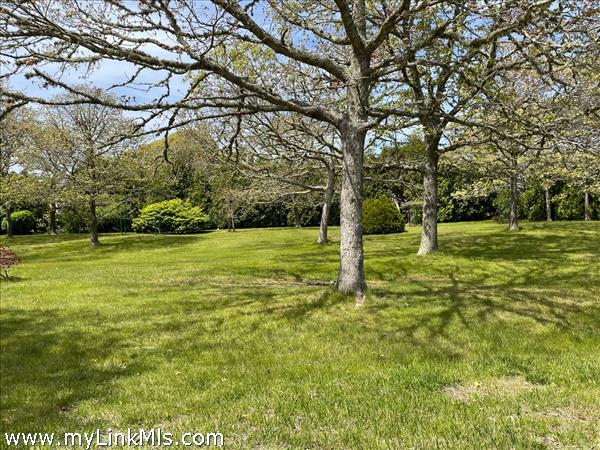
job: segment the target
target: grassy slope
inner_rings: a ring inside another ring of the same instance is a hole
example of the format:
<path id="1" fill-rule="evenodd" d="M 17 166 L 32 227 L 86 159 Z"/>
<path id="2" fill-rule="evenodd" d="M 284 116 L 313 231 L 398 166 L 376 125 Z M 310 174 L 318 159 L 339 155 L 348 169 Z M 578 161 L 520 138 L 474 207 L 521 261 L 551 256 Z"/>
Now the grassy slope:
<path id="1" fill-rule="evenodd" d="M 527 224 L 524 231 L 511 234 L 490 223 L 440 225 L 442 253 L 428 258 L 415 257 L 420 229 L 401 234 L 366 238 L 366 267 L 370 288 L 366 309 L 354 311 L 353 300 L 334 294 L 329 287 L 317 284 L 336 278 L 337 246 L 318 247 L 315 229 L 242 230 L 237 233 L 216 232 L 193 236 L 104 236 L 101 248 L 88 248 L 85 236 L 18 237 L 10 244 L 24 261 L 1 286 L 1 437 L 5 431 L 83 431 L 95 429 L 160 426 L 167 431 L 221 431 L 229 448 L 384 448 L 388 447 L 531 448 L 566 445 L 587 448 L 600 444 L 600 223 Z M 473 394 L 465 401 L 447 394 L 449 384 Z"/>

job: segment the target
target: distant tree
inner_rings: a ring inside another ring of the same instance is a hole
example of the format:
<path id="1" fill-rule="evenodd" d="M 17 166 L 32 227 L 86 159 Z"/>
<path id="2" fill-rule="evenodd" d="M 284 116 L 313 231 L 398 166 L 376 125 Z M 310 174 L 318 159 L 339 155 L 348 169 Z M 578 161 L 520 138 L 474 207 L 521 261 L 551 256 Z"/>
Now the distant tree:
<path id="1" fill-rule="evenodd" d="M 382 139 L 382 149 L 377 152 L 373 151 L 366 156 L 365 191 L 366 197 L 375 198 L 386 196 L 392 200 L 398 210 L 404 212 L 407 216 L 411 225 L 420 221 L 422 201 L 422 180 L 424 164 L 422 153 L 424 145 L 423 140 L 415 132 L 402 141 Z M 417 210 L 419 210 L 417 219 Z"/>
<path id="2" fill-rule="evenodd" d="M 223 120 L 211 129 L 216 130 L 215 139 L 220 145 L 223 163 L 231 165 L 253 180 L 271 200 L 286 197 L 290 198 L 294 225 L 300 227 L 300 220 L 297 204 L 298 197 L 311 193 L 321 193 L 323 197 L 318 242 L 322 244 L 328 243 L 328 229 L 337 176 L 340 170 L 341 154 L 338 134 L 335 128 L 321 122 L 294 115 L 280 114 L 256 114 L 246 118 Z"/>
<path id="3" fill-rule="evenodd" d="M 99 104 L 68 104 L 63 106 L 54 106 L 47 108 L 44 112 L 40 126 L 34 140 L 34 149 L 40 169 L 61 177 L 74 195 L 80 195 L 85 198 L 88 209 L 88 227 L 90 235 L 90 244 L 94 246 L 99 244 L 98 233 L 98 223 L 96 211 L 98 201 L 101 196 L 118 190 L 119 186 L 126 174 L 120 172 L 118 162 L 120 157 L 131 149 L 133 144 L 128 135 L 133 131 L 133 124 L 120 113 L 107 106 Z M 65 102 L 69 101 L 72 96 L 66 95 Z"/>
<path id="4" fill-rule="evenodd" d="M 12 212 L 18 206 L 27 198 L 27 194 L 31 190 L 26 188 L 31 185 L 30 180 L 22 174 L 17 174 L 17 169 L 20 157 L 24 147 L 27 143 L 27 137 L 26 128 L 31 117 L 30 111 L 23 108 L 15 108 L 0 118 L 0 205 L 4 213 L 7 226 L 7 237 L 11 238 L 13 234 Z"/>

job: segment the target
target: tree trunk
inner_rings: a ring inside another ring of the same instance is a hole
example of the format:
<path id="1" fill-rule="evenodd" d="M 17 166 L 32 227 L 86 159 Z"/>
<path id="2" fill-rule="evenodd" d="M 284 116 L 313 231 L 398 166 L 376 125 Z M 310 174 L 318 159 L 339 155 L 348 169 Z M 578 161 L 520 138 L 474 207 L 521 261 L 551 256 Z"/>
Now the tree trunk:
<path id="1" fill-rule="evenodd" d="M 328 226 L 330 215 L 332 200 L 333 200 L 335 176 L 335 171 L 331 169 L 328 169 L 328 177 L 325 192 L 321 218 L 320 225 L 319 237 L 318 244 L 324 244 L 328 243 Z"/>
<path id="2" fill-rule="evenodd" d="M 51 235 L 56 235 L 57 233 L 56 216 L 56 205 L 53 201 L 49 206 L 49 212 L 48 229 L 48 233 Z"/>
<path id="3" fill-rule="evenodd" d="M 422 232 L 420 245 L 417 255 L 426 255 L 434 252 L 438 250 L 438 242 L 437 223 L 438 215 L 437 192 L 437 178 L 439 154 L 438 151 L 439 137 L 433 136 L 426 139 L 426 150 L 425 154 L 426 158 L 423 180 L 423 197 Z"/>
<path id="4" fill-rule="evenodd" d="M 231 227 L 230 231 L 233 232 L 235 232 L 236 231 L 235 226 L 235 220 L 234 213 L 232 213 L 230 217 L 231 223 Z"/>
<path id="5" fill-rule="evenodd" d="M 589 198 L 589 192 L 586 191 L 584 194 L 584 220 L 586 221 L 590 221 L 591 219 L 590 201 Z"/>
<path id="6" fill-rule="evenodd" d="M 354 293 L 356 297 L 356 307 L 362 306 L 365 299 L 364 294 L 367 287 L 364 270 L 364 260 L 362 226 L 362 196 L 364 169 L 364 152 L 368 117 L 369 99 L 371 86 L 368 75 L 371 63 L 370 56 L 354 52 L 348 71 L 347 90 L 347 108 L 345 117 L 338 122 L 338 130 L 341 136 L 343 160 L 342 179 L 340 199 L 340 268 L 337 283 L 337 289 L 342 292 Z M 352 13 L 356 26 L 356 30 L 366 41 L 366 0 L 353 0 L 352 5 Z"/>
<path id="7" fill-rule="evenodd" d="M 12 212 L 12 208 L 6 206 L 5 210 L 5 214 L 7 226 L 7 238 L 13 238 L 13 227 Z"/>
<path id="8" fill-rule="evenodd" d="M 301 228 L 301 222 L 299 213 L 296 202 L 296 195 L 292 193 L 292 206 L 294 222 L 294 226 L 297 228 Z"/>
<path id="9" fill-rule="evenodd" d="M 96 202 L 94 196 L 90 196 L 89 201 L 89 223 L 90 241 L 90 245 L 95 246 L 99 244 L 97 219 L 96 212 Z"/>
<path id="10" fill-rule="evenodd" d="M 342 132 L 343 165 L 340 201 L 340 267 L 337 285 L 337 289 L 342 292 L 353 293 L 357 294 L 357 302 L 361 301 L 367 286 L 364 271 L 364 261 L 362 227 L 362 195 L 363 173 L 363 154 L 366 132 L 353 129 Z"/>
<path id="11" fill-rule="evenodd" d="M 552 221 L 551 205 L 550 200 L 550 191 L 548 187 L 545 187 L 545 194 L 546 212 L 547 220 L 548 222 Z"/>
<path id="12" fill-rule="evenodd" d="M 516 175 L 516 173 L 512 173 L 510 179 L 510 196 L 509 219 L 509 230 L 514 231 L 519 230 L 518 219 L 518 185 Z"/>

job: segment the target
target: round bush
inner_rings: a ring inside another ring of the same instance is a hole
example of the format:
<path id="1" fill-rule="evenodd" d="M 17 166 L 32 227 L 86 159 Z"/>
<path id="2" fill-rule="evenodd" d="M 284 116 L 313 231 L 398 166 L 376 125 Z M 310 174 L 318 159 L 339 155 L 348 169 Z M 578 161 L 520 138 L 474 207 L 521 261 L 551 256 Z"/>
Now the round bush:
<path id="1" fill-rule="evenodd" d="M 139 216 L 134 219 L 132 223 L 133 230 L 137 232 L 156 233 L 172 233 L 177 234 L 196 233 L 205 229 L 208 223 L 208 216 L 204 213 L 200 207 L 193 206 L 188 202 L 178 199 L 174 199 L 146 205 L 140 212 Z"/>
<path id="2" fill-rule="evenodd" d="M 363 204 L 363 230 L 364 234 L 384 234 L 401 232 L 405 231 L 404 221 L 402 216 L 392 201 L 386 197 L 365 200 Z"/>
<path id="3" fill-rule="evenodd" d="M 20 210 L 12 213 L 11 216 L 13 223 L 13 234 L 20 235 L 33 233 L 37 231 L 37 222 L 34 213 L 28 210 Z M 7 230 L 7 225 L 6 218 L 2 218 L 2 230 Z"/>

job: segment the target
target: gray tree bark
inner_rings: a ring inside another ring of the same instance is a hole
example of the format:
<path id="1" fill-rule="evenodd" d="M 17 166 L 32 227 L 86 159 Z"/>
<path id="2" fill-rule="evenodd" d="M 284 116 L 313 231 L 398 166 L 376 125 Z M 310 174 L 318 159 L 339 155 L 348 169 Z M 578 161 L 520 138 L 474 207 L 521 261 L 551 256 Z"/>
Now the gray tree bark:
<path id="1" fill-rule="evenodd" d="M 362 227 L 363 154 L 366 132 L 355 130 L 350 126 L 342 135 L 342 146 L 344 158 L 340 199 L 340 267 L 337 284 L 338 291 L 357 294 L 357 302 L 361 301 L 367 287 L 365 278 Z"/>
<path id="2" fill-rule="evenodd" d="M 591 219 L 591 213 L 589 196 L 589 192 L 586 191 L 584 194 L 584 220 L 586 221 L 590 221 Z"/>
<path id="3" fill-rule="evenodd" d="M 347 110 L 345 116 L 338 125 L 342 143 L 343 166 L 340 199 L 340 268 L 337 283 L 337 289 L 342 292 L 356 294 L 356 307 L 364 303 L 364 294 L 367 288 L 364 269 L 363 235 L 362 224 L 362 206 L 364 166 L 364 153 L 368 115 L 366 109 L 369 105 L 370 84 L 367 74 L 370 69 L 370 56 L 360 53 L 356 51 L 348 68 L 347 95 Z M 365 0 L 353 0 L 352 14 L 356 24 L 356 30 L 364 40 L 366 33 L 366 11 Z"/>
<path id="4" fill-rule="evenodd" d="M 13 238 L 13 234 L 14 234 L 13 230 L 12 209 L 13 208 L 7 207 L 5 209 L 5 215 L 7 226 L 7 238 Z"/>
<path id="5" fill-rule="evenodd" d="M 422 233 L 418 255 L 426 255 L 434 252 L 438 250 L 438 241 L 437 224 L 438 214 L 437 191 L 437 179 L 439 155 L 438 148 L 440 136 L 431 136 L 426 138 L 425 165 L 423 176 L 423 196 Z"/>
<path id="6" fill-rule="evenodd" d="M 324 244 L 328 243 L 328 226 L 330 215 L 335 186 L 335 170 L 329 169 L 322 210 L 320 225 L 318 244 Z"/>
<path id="7" fill-rule="evenodd" d="M 90 243 L 93 246 L 99 245 L 98 228 L 96 210 L 96 203 L 95 199 L 92 194 L 89 198 L 89 221 Z"/>
<path id="8" fill-rule="evenodd" d="M 510 192 L 509 221 L 509 230 L 515 231 L 519 230 L 518 219 L 518 186 L 516 173 L 512 173 L 510 177 Z"/>
<path id="9" fill-rule="evenodd" d="M 56 203 L 52 202 L 49 206 L 49 212 L 48 229 L 48 233 L 51 235 L 55 235 L 57 234 L 56 213 Z"/>
<path id="10" fill-rule="evenodd" d="M 546 214 L 547 218 L 546 219 L 548 222 L 552 221 L 551 205 L 550 198 L 550 189 L 547 187 L 545 187 L 545 194 Z"/>

